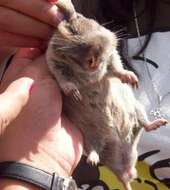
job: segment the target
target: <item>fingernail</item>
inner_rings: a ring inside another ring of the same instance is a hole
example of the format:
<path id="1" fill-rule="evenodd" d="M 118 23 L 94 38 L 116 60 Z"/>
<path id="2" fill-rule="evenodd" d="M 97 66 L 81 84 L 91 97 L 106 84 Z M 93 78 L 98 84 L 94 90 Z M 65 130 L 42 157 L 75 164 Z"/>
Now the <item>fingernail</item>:
<path id="1" fill-rule="evenodd" d="M 32 93 L 34 84 L 31 84 L 30 88 L 29 89 L 29 93 L 31 96 Z"/>

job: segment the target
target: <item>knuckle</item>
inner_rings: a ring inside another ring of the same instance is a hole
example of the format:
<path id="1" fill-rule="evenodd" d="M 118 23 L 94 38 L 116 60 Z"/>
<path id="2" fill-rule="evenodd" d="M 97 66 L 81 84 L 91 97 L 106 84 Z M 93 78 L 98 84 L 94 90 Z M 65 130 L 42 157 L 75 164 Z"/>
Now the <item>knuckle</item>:
<path id="1" fill-rule="evenodd" d="M 41 3 L 37 4 L 36 10 L 37 9 L 40 15 L 43 15 L 44 19 L 49 22 L 52 23 L 54 23 L 54 15 L 55 17 L 54 13 L 56 13 L 57 9 L 56 11 L 56 6 L 53 5 L 45 2 L 43 3 Z M 44 14 L 45 13 L 47 14 Z"/>
<path id="2" fill-rule="evenodd" d="M 7 9 L 1 6 L 0 7 L 0 19 L 1 27 L 2 27 L 6 26 L 9 21 L 10 23 L 10 19 L 9 12 L 6 10 Z"/>
<path id="3" fill-rule="evenodd" d="M 11 1 L 9 0 L 0 0 L 0 5 L 8 6 Z"/>
<path id="4" fill-rule="evenodd" d="M 6 118 L 1 114 L 0 115 L 0 133 L 2 133 L 3 132 L 5 127 L 9 124 L 9 120 Z"/>

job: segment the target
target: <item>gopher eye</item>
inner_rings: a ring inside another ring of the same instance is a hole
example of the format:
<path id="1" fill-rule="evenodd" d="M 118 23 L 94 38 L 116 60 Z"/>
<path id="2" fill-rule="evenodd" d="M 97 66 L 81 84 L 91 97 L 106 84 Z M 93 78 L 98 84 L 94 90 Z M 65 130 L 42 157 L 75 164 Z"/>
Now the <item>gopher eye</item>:
<path id="1" fill-rule="evenodd" d="M 91 58 L 87 60 L 88 67 L 91 69 L 96 69 L 97 67 L 97 62 L 94 57 L 91 57 Z"/>

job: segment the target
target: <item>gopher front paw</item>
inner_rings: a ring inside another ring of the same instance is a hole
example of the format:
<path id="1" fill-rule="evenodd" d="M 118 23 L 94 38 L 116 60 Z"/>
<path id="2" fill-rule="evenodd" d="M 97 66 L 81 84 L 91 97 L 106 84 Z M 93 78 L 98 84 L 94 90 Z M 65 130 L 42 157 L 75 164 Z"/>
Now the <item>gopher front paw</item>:
<path id="1" fill-rule="evenodd" d="M 76 101 L 81 101 L 82 99 L 82 97 L 77 87 L 74 83 L 70 82 L 66 82 L 68 83 L 65 83 L 61 86 L 62 90 L 66 96 L 70 96 L 71 97 Z"/>
<path id="2" fill-rule="evenodd" d="M 125 70 L 121 72 L 120 71 L 119 76 L 120 79 L 123 83 L 127 83 L 132 85 L 132 87 L 134 87 L 138 88 L 138 79 L 134 72 L 126 70 Z"/>
<path id="3" fill-rule="evenodd" d="M 92 166 L 96 166 L 100 161 L 99 156 L 97 152 L 93 150 L 93 152 L 92 150 L 88 156 L 87 161 L 87 163 L 92 164 Z"/>
<path id="4" fill-rule="evenodd" d="M 159 119 L 155 120 L 144 126 L 144 127 L 147 132 L 158 129 L 159 128 L 162 126 L 164 126 L 169 123 L 168 122 L 166 119 L 160 118 L 162 119 Z"/>

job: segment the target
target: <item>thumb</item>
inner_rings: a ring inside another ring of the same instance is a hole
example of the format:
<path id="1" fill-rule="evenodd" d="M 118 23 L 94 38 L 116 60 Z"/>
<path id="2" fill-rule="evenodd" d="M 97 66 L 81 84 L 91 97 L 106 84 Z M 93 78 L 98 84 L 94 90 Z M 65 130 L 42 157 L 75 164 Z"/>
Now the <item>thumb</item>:
<path id="1" fill-rule="evenodd" d="M 9 125 L 11 121 L 12 121 L 16 118 L 28 101 L 29 97 L 30 97 L 30 93 L 32 89 L 34 81 L 31 78 L 23 77 L 12 82 L 5 91 L 1 94 L 0 95 L 0 121 L 1 133 L 3 129 L 4 130 L 5 127 Z"/>

